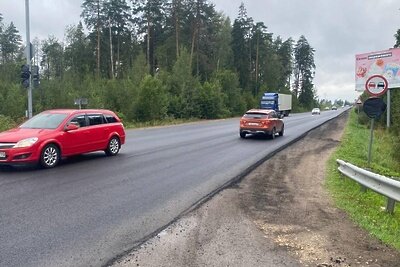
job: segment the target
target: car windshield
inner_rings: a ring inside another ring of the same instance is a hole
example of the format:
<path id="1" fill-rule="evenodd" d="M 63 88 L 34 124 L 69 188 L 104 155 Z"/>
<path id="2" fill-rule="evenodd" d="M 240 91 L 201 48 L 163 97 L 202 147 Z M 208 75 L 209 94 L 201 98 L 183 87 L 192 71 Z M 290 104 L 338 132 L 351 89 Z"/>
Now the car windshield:
<path id="1" fill-rule="evenodd" d="M 67 114 L 55 113 L 41 113 L 33 117 L 21 125 L 20 128 L 43 129 L 53 129 L 57 128 L 60 124 L 67 116 Z"/>
<path id="2" fill-rule="evenodd" d="M 264 119 L 269 118 L 269 115 L 268 114 L 260 113 L 246 113 L 244 116 L 244 117 L 249 118 Z"/>

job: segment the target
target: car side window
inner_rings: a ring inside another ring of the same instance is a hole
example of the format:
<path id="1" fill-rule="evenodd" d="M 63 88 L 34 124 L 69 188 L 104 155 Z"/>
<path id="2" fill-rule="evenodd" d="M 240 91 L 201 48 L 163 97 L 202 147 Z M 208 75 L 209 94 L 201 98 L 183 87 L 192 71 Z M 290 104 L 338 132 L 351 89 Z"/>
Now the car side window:
<path id="1" fill-rule="evenodd" d="M 90 126 L 95 125 L 104 124 L 105 122 L 104 118 L 102 114 L 88 114 L 90 115 L 86 115 L 88 116 L 89 124 Z"/>
<path id="2" fill-rule="evenodd" d="M 84 127 L 87 126 L 86 122 L 85 115 L 79 115 L 75 117 L 70 120 L 70 123 L 72 123 L 80 127 Z"/>
<path id="3" fill-rule="evenodd" d="M 116 118 L 112 115 L 108 114 L 103 115 L 105 116 L 107 123 L 111 123 L 118 122 Z"/>

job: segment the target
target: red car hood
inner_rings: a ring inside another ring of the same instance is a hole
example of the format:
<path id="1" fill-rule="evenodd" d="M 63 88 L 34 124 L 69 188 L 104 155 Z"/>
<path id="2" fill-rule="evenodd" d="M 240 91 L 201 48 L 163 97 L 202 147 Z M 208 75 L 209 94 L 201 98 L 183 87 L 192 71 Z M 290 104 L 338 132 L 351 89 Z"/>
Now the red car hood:
<path id="1" fill-rule="evenodd" d="M 47 133 L 54 131 L 53 129 L 37 129 L 19 128 L 15 128 L 10 130 L 3 132 L 0 133 L 0 143 L 5 142 L 17 142 L 26 138 L 37 137 L 39 137 L 46 134 Z"/>

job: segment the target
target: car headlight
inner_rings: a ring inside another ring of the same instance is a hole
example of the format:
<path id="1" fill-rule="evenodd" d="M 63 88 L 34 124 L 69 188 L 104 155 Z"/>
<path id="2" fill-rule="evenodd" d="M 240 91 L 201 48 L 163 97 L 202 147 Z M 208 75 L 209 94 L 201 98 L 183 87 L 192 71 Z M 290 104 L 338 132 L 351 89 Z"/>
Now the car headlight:
<path id="1" fill-rule="evenodd" d="M 14 148 L 18 148 L 29 147 L 36 143 L 38 139 L 37 137 L 31 137 L 33 138 L 29 138 L 21 140 L 18 142 L 17 143 L 14 147 Z"/>

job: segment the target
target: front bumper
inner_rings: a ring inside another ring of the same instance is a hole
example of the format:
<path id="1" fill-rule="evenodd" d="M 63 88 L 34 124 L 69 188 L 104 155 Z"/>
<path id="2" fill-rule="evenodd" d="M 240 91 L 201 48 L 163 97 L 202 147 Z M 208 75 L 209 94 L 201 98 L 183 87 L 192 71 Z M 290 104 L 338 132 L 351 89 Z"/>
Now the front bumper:
<path id="1" fill-rule="evenodd" d="M 38 161 L 38 155 L 36 150 L 31 147 L 27 148 L 16 148 L 4 149 L 0 149 L 0 164 L 8 165 L 17 164 L 31 163 L 32 162 Z"/>

